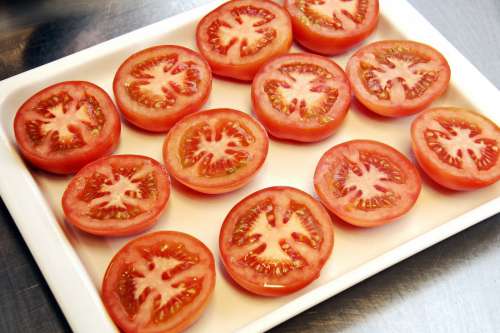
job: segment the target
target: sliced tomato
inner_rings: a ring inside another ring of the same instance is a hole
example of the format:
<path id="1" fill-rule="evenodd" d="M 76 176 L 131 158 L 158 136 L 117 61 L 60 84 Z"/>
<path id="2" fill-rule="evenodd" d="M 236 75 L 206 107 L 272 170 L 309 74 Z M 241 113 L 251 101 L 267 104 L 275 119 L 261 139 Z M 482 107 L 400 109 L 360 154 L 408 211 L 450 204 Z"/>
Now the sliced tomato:
<path id="1" fill-rule="evenodd" d="M 153 225 L 165 209 L 170 193 L 170 182 L 168 174 L 164 167 L 156 161 L 148 157 L 136 155 L 114 155 L 96 161 L 82 168 L 69 183 L 62 197 L 62 205 L 67 221 L 78 228 L 89 233 L 97 235 L 118 236 L 132 234 L 143 230 Z"/>
<path id="2" fill-rule="evenodd" d="M 285 54 L 292 45 L 292 28 L 289 16 L 283 8 L 271 1 L 265 0 L 233 0 L 222 5 L 204 17 L 198 24 L 196 35 L 198 48 L 209 63 L 214 73 L 223 76 L 239 80 L 250 81 L 264 62 L 275 56 Z"/>
<path id="3" fill-rule="evenodd" d="M 450 68 L 446 60 L 439 52 L 427 45 L 411 41 L 394 41 L 375 42 L 360 49 L 349 60 L 346 71 L 357 99 L 370 110 L 383 116 L 394 117 L 409 115 L 421 111 L 426 108 L 446 91 L 450 80 Z"/>
<path id="4" fill-rule="evenodd" d="M 428 110 L 419 115 L 413 122 L 411 131 L 413 150 L 420 165 L 430 178 L 445 187 L 456 190 L 472 190 L 493 184 L 500 180 L 500 161 L 499 157 L 500 141 L 500 128 L 490 120 L 480 114 L 463 109 L 451 108 L 437 108 Z"/>
<path id="5" fill-rule="evenodd" d="M 215 271 L 214 258 L 210 251 L 201 241 L 187 234 L 171 231 L 162 231 L 145 235 L 129 242 L 114 256 L 108 267 L 102 283 L 102 296 L 105 307 L 117 326 L 125 333 L 147 332 L 152 333 L 174 333 L 181 332 L 195 322 L 203 312 L 209 301 L 215 285 Z"/>
<path id="6" fill-rule="evenodd" d="M 315 52 L 324 54 L 333 55 L 345 52 L 369 36 L 375 29 L 378 23 L 379 11 L 379 4 L 378 0 L 285 0 L 285 6 L 291 17 L 292 21 L 294 38 L 303 46 Z"/>
<path id="7" fill-rule="evenodd" d="M 269 142 L 267 134 L 261 125 L 250 116 L 242 112 L 230 109 L 215 109 L 196 113 L 184 118 L 173 127 L 168 134 L 164 144 L 163 153 L 165 164 L 171 175 L 184 185 L 199 192 L 212 194 L 229 192 L 243 186 L 248 183 L 262 166 L 267 155 Z"/>
<path id="8" fill-rule="evenodd" d="M 334 235 L 332 223 L 329 214 L 321 204 L 305 192 L 291 187 L 271 187 L 256 192 L 241 200 L 228 214 L 221 228 L 219 239 L 219 246 L 223 263 L 230 276 L 242 287 L 253 293 L 266 296 L 278 296 L 291 293 L 304 287 L 319 277 L 322 268 L 332 252 Z"/>
<path id="9" fill-rule="evenodd" d="M 280 138 L 306 142 L 319 141 L 333 134 L 346 116 L 351 100 L 351 94 L 349 82 L 343 70 L 334 62 L 327 58 L 311 54 L 301 53 L 303 54 L 289 54 L 275 58 L 263 66 L 254 79 L 252 86 L 252 96 L 254 111 L 259 119 L 273 136 Z"/>
<path id="10" fill-rule="evenodd" d="M 362 227 L 371 227 L 381 225 L 395 220 L 408 212 L 414 205 L 421 190 L 421 179 L 414 165 L 403 155 L 395 149 L 383 143 L 367 140 L 353 140 L 333 147 L 323 155 L 317 166 L 314 178 L 315 189 L 323 204 L 333 213 L 343 220 L 351 224 Z"/>
<path id="11" fill-rule="evenodd" d="M 156 132 L 163 132 L 168 130 L 180 119 L 186 115 L 199 110 L 207 100 L 211 91 L 212 83 L 212 76 L 210 68 L 206 61 L 197 53 L 184 47 L 172 45 L 162 45 L 145 49 L 134 54 L 125 60 L 116 73 L 113 84 L 114 94 L 119 108 L 129 122 L 145 130 Z"/>
<path id="12" fill-rule="evenodd" d="M 88 163 L 110 153 L 115 149 L 119 142 L 121 127 L 119 115 L 112 101 L 105 91 L 90 82 L 80 81 L 67 81 L 50 86 L 40 91 L 28 99 L 18 110 L 14 122 L 14 130 L 17 143 L 21 153 L 31 164 L 46 171 L 59 174 L 69 174 L 75 172 Z"/>

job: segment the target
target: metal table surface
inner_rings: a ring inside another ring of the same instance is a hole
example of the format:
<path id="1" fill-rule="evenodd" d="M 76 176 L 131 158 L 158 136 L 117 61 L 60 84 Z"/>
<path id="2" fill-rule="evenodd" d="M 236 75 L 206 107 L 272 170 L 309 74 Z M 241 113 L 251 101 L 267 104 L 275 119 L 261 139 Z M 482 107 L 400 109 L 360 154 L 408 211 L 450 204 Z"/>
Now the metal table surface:
<path id="1" fill-rule="evenodd" d="M 500 214 L 489 219 L 359 284 L 273 329 L 272 332 L 491 332 L 500 332 Z M 203 0 L 166 1 L 162 0 L 0 0 L 0 79 L 6 78 L 159 20 L 202 4 Z M 68 332 L 70 329 L 20 235 L 4 204 L 0 201 L 0 332 L 47 333 Z M 500 0 L 409 0 L 413 5 L 498 87 L 500 86 Z"/>

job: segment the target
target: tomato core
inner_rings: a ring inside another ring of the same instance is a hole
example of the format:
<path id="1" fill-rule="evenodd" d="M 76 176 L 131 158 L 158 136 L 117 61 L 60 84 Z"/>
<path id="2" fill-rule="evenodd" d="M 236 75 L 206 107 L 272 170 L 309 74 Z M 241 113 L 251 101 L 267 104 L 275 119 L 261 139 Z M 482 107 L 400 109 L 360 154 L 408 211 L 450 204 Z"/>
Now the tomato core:
<path id="1" fill-rule="evenodd" d="M 327 114 L 335 103 L 338 96 L 338 90 L 324 83 L 325 81 L 332 80 L 333 76 L 329 71 L 322 67 L 314 64 L 297 62 L 282 65 L 278 70 L 281 74 L 285 75 L 290 79 L 287 81 L 273 79 L 267 80 L 264 85 L 264 90 L 274 109 L 286 114 L 290 114 L 296 112 L 300 114 L 300 118 L 316 118 L 321 123 L 326 123 L 332 120 Z"/>
<path id="2" fill-rule="evenodd" d="M 231 277 L 241 286 L 251 292 L 266 296 L 278 296 L 293 292 L 305 286 L 318 277 L 323 266 L 331 253 L 333 245 L 333 229 L 329 215 L 319 202 L 300 190 L 288 187 L 272 187 L 255 192 L 238 203 L 230 212 L 226 218 L 220 232 L 219 245 L 224 265 Z"/>
<path id="3" fill-rule="evenodd" d="M 357 24 L 361 24 L 365 20 L 368 8 L 369 0 L 296 0 L 295 5 L 307 18 L 311 23 L 335 30 L 351 30 L 355 28 Z M 327 13 L 331 15 L 326 15 Z"/>
<path id="4" fill-rule="evenodd" d="M 128 83 L 127 91 L 132 99 L 147 107 L 160 109 L 172 107 L 176 102 L 177 98 L 176 95 L 191 96 L 197 93 L 201 80 L 201 74 L 197 64 L 193 61 L 179 62 L 179 54 L 167 54 L 169 55 L 160 56 L 149 59 L 133 66 L 131 73 L 135 80 Z"/>

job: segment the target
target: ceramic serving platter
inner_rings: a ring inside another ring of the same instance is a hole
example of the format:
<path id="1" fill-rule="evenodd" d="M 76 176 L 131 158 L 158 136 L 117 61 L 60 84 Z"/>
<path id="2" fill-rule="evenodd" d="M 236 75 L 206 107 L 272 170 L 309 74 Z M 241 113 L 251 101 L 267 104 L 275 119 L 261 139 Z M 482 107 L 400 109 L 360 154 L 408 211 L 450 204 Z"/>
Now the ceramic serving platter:
<path id="1" fill-rule="evenodd" d="M 185 13 L 172 17 L 0 82 L 0 193 L 74 332 L 117 332 L 106 312 L 99 296 L 102 277 L 112 256 L 133 237 L 119 238 L 98 238 L 80 232 L 69 226 L 64 220 L 60 203 L 62 194 L 70 178 L 51 175 L 29 168 L 20 157 L 15 144 L 12 125 L 15 112 L 24 100 L 43 87 L 65 80 L 87 80 L 99 85 L 112 95 L 112 81 L 116 69 L 128 55 L 144 48 L 159 44 L 176 44 L 195 49 L 195 30 L 198 20 L 222 2 L 216 1 Z M 396 223 L 373 229 L 354 228 L 334 220 L 335 238 L 334 250 L 319 279 L 299 292 L 281 298 L 264 298 L 251 295 L 237 287 L 228 277 L 217 258 L 217 282 L 213 297 L 205 313 L 187 332 L 257 332 L 266 330 L 392 265 L 500 211 L 500 183 L 474 192 L 460 193 L 444 190 L 425 178 L 422 193 L 412 211 Z M 413 117 L 386 119 L 374 116 L 354 102 L 346 119 L 337 133 L 323 142 L 312 144 L 298 144 L 271 140 L 268 158 L 262 170 L 254 180 L 242 189 L 225 195 L 210 196 L 194 194 L 175 182 L 167 210 L 152 230 L 175 230 L 188 233 L 200 239 L 218 256 L 218 233 L 224 217 L 235 203 L 255 190 L 274 185 L 294 186 L 314 195 L 312 176 L 317 162 L 326 150 L 336 144 L 353 139 L 373 139 L 392 145 L 413 160 L 410 145 L 409 128 Z M 405 0 L 380 0 L 381 16 L 378 29 L 365 43 L 385 39 L 411 39 L 429 44 L 441 51 L 448 60 L 452 69 L 452 80 L 448 92 L 434 104 L 474 108 L 500 124 L 498 109 L 499 92 L 436 30 Z M 250 85 L 214 78 L 212 95 L 204 108 L 231 107 L 251 114 Z M 161 153 L 164 134 L 145 134 L 124 122 L 118 153 L 143 154 L 162 161 Z M 344 67 L 351 53 L 332 58 Z M 301 51 L 295 45 L 292 51 Z"/>

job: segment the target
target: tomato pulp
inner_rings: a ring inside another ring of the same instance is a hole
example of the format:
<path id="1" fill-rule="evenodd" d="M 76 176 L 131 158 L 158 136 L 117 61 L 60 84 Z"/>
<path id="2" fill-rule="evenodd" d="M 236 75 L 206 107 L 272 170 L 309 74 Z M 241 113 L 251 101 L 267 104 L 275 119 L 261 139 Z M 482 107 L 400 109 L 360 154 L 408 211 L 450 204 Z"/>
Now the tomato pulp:
<path id="1" fill-rule="evenodd" d="M 311 54 L 303 53 L 299 54 L 289 54 L 275 58 L 263 66 L 254 79 L 252 86 L 252 98 L 254 110 L 259 119 L 273 136 L 280 138 L 306 142 L 319 141 L 333 134 L 346 116 L 351 100 L 351 92 L 348 80 L 342 69 L 334 62 L 327 58 Z"/>
<path id="2" fill-rule="evenodd" d="M 245 81 L 252 80 L 257 71 L 266 61 L 275 56 L 285 54 L 292 45 L 292 30 L 291 23 L 288 13 L 279 5 L 267 0 L 234 0 L 225 3 L 204 17 L 199 23 L 197 27 L 196 37 L 198 48 L 210 65 L 214 73 L 222 76 Z"/>
<path id="3" fill-rule="evenodd" d="M 212 194 L 229 192 L 243 186 L 251 180 L 263 164 L 267 155 L 269 142 L 267 134 L 261 125 L 250 116 L 242 112 L 230 109 L 215 109 L 196 113 L 184 118 L 173 127 L 168 134 L 164 144 L 163 153 L 165 164 L 171 175 L 185 185 L 197 191 Z"/>
<path id="4" fill-rule="evenodd" d="M 39 168 L 56 174 L 69 174 L 75 172 L 88 163 L 98 158 L 111 153 L 119 143 L 121 125 L 118 113 L 113 103 L 107 93 L 99 87 L 89 82 L 81 81 L 66 81 L 48 87 L 40 91 L 28 99 L 17 111 L 14 122 L 14 130 L 17 143 L 21 153 L 30 163 Z"/>
<path id="5" fill-rule="evenodd" d="M 421 179 L 414 165 L 403 155 L 394 148 L 379 142 L 367 140 L 353 140 L 333 147 L 323 155 L 317 166 L 314 178 L 315 189 L 323 204 L 333 213 L 348 223 L 362 227 L 369 227 L 381 225 L 395 220 L 408 212 L 414 205 L 421 190 Z"/>
<path id="6" fill-rule="evenodd" d="M 256 192 L 241 200 L 228 214 L 220 230 L 219 243 L 222 261 L 228 273 L 242 287 L 253 293 L 266 296 L 279 296 L 293 292 L 306 286 L 319 276 L 322 268 L 331 254 L 333 247 L 333 227 L 329 214 L 321 204 L 305 192 L 289 187 L 271 187 Z"/>
<path id="7" fill-rule="evenodd" d="M 425 111 L 414 120 L 411 130 L 413 149 L 418 162 L 427 175 L 441 185 L 454 190 L 471 190 L 490 185 L 500 180 L 500 163 L 499 159 L 500 139 L 500 128 L 490 120 L 480 114 L 460 108 L 436 108 Z"/>
<path id="8" fill-rule="evenodd" d="M 113 320 L 124 333 L 137 333 L 141 332 L 156 333 L 174 333 L 181 332 L 197 320 L 202 313 L 209 301 L 215 285 L 215 271 L 214 258 L 210 251 L 201 241 L 187 234 L 171 231 L 162 231 L 145 235 L 129 242 L 114 256 L 108 267 L 102 283 L 102 296 L 105 307 Z"/>
<path id="9" fill-rule="evenodd" d="M 96 161 L 82 168 L 70 182 L 62 198 L 62 205 L 67 221 L 82 230 L 95 235 L 120 236 L 139 232 L 153 225 L 165 209 L 170 193 L 170 180 L 165 168 L 156 161 L 148 157 L 136 155 L 114 155 Z"/>
<path id="10" fill-rule="evenodd" d="M 356 98 L 370 110 L 383 116 L 394 117 L 410 115 L 421 111 L 446 92 L 450 78 L 450 68 L 446 60 L 438 51 L 427 45 L 411 41 L 380 41 L 368 45 L 358 50 L 349 60 L 346 71 Z"/>
<path id="11" fill-rule="evenodd" d="M 318 53 L 332 55 L 343 53 L 369 36 L 375 29 L 378 23 L 379 11 L 379 5 L 378 0 L 285 0 L 285 7 L 289 13 L 292 21 L 294 38 L 302 45 L 308 49 Z"/>
<path id="12" fill-rule="evenodd" d="M 158 132 L 163 132 L 168 130 L 180 119 L 186 115 L 199 110 L 207 100 L 211 91 L 212 83 L 212 76 L 210 68 L 206 61 L 197 53 L 184 47 L 172 45 L 160 45 L 137 52 L 125 60 L 116 73 L 113 84 L 114 94 L 119 108 L 127 120 L 136 126 L 149 131 Z"/>

